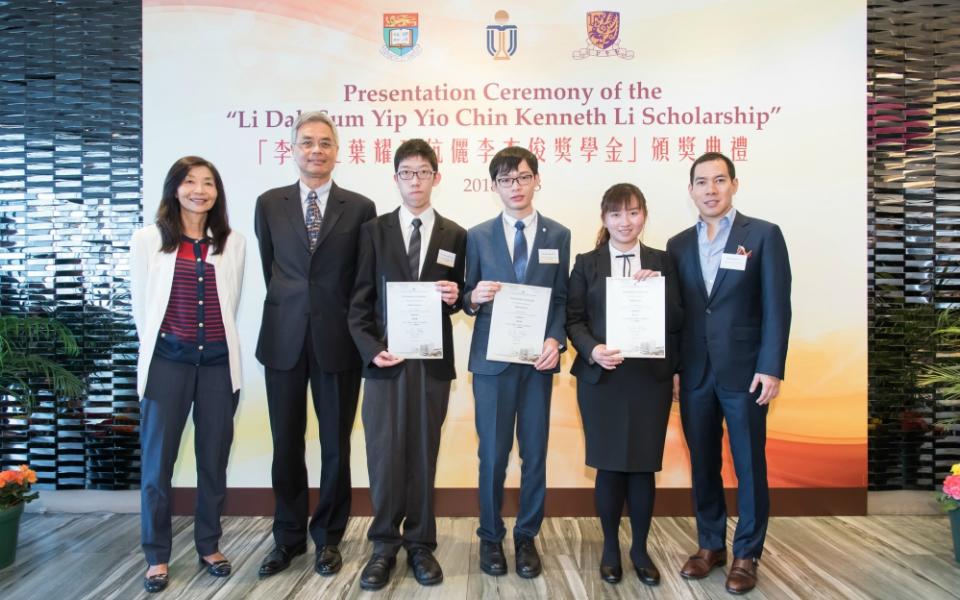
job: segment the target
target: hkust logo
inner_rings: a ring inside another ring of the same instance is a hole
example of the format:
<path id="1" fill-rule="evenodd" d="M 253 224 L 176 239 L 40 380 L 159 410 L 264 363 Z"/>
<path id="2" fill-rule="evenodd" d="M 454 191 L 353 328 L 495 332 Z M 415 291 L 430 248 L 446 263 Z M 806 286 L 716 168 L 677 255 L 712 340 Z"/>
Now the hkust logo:
<path id="1" fill-rule="evenodd" d="M 383 36 L 385 44 L 381 49 L 381 53 L 389 59 L 397 61 L 406 61 L 418 56 L 422 50 L 418 43 L 418 13 L 384 13 L 383 18 Z"/>
<path id="2" fill-rule="evenodd" d="M 574 50 L 571 56 L 575 59 L 582 59 L 593 56 L 598 57 L 616 56 L 629 60 L 634 57 L 634 51 L 621 48 L 619 44 L 620 28 L 620 13 L 612 11 L 593 11 L 586 14 L 587 41 L 588 46 L 582 49 Z"/>
<path id="3" fill-rule="evenodd" d="M 503 10 L 498 10 L 494 17 L 496 24 L 486 26 L 486 45 L 488 53 L 496 60 L 509 60 L 510 56 L 513 56 L 517 49 L 517 26 L 507 24 L 509 20 L 509 14 Z"/>

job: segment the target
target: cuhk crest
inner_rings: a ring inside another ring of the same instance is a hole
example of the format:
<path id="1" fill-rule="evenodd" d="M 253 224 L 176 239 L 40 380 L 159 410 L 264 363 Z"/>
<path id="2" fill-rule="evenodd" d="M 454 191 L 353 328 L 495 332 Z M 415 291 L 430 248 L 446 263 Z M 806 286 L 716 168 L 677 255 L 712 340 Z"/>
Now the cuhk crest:
<path id="1" fill-rule="evenodd" d="M 517 26 L 508 24 L 509 18 L 509 14 L 503 10 L 499 10 L 495 15 L 496 24 L 486 26 L 486 44 L 488 53 L 496 60 L 507 60 L 516 53 L 517 45 Z"/>
<path id="2" fill-rule="evenodd" d="M 624 59 L 633 59 L 634 51 L 620 48 L 619 43 L 621 19 L 619 12 L 609 11 L 591 11 L 586 14 L 587 42 L 588 46 L 582 49 L 575 50 L 572 55 L 574 59 L 582 59 L 592 56 L 602 57 L 611 56 L 618 56 Z"/>
<path id="3" fill-rule="evenodd" d="M 418 13 L 385 13 L 383 17 L 383 37 L 385 45 L 381 49 L 381 53 L 388 58 L 399 61 L 412 59 L 421 52 L 421 48 L 418 44 L 419 34 L 419 20 Z"/>

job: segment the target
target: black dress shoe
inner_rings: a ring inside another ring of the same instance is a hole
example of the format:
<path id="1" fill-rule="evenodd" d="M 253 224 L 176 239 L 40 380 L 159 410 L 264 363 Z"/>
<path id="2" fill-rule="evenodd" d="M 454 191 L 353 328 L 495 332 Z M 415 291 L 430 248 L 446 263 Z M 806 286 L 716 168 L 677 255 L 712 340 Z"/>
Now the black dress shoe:
<path id="1" fill-rule="evenodd" d="M 483 572 L 492 576 L 500 576 L 507 573 L 507 564 L 503 549 L 502 544 L 485 540 L 481 540 L 480 553 L 480 567 Z"/>
<path id="2" fill-rule="evenodd" d="M 157 593 L 163 591 L 167 588 L 169 582 L 169 578 L 167 573 L 150 576 L 145 576 L 143 580 L 143 585 L 146 592 L 151 593 Z"/>
<path id="3" fill-rule="evenodd" d="M 322 576 L 330 576 L 335 574 L 340 571 L 342 564 L 342 557 L 336 545 L 324 545 L 317 549 L 315 561 L 315 571 Z"/>
<path id="4" fill-rule="evenodd" d="M 541 565 L 541 561 L 533 539 L 526 537 L 520 537 L 515 540 L 516 562 L 516 566 L 517 574 L 524 578 L 534 578 L 540 575 L 542 569 Z"/>
<path id="5" fill-rule="evenodd" d="M 280 572 L 289 567 L 291 561 L 294 557 L 305 553 L 306 549 L 306 544 L 305 542 L 295 546 L 289 546 L 277 544 L 271 552 L 264 559 L 259 569 L 259 575 L 262 577 L 270 576 Z"/>
<path id="6" fill-rule="evenodd" d="M 225 559 L 212 562 L 207 561 L 203 556 L 199 556 L 199 564 L 204 567 L 209 574 L 216 577 L 226 577 L 230 575 L 232 571 L 232 566 L 229 560 Z"/>
<path id="7" fill-rule="evenodd" d="M 620 583 L 622 576 L 622 567 L 620 564 L 614 565 L 607 565 L 601 564 L 599 568 L 600 576 L 604 581 L 613 584 Z"/>
<path id="8" fill-rule="evenodd" d="M 648 567 L 641 567 L 634 564 L 635 570 L 640 581 L 644 584 L 650 586 L 655 586 L 659 585 L 661 577 L 659 571 L 656 566 L 651 563 Z"/>
<path id="9" fill-rule="evenodd" d="M 426 586 L 434 585 L 443 581 L 443 576 L 442 569 L 430 550 L 423 548 L 418 548 L 408 552 L 407 557 L 408 564 L 412 567 L 415 578 L 419 584 Z"/>
<path id="10" fill-rule="evenodd" d="M 378 590 L 386 586 L 389 581 L 391 571 L 395 565 L 396 561 L 395 556 L 387 557 L 376 554 L 373 554 L 369 560 L 361 573 L 360 580 L 360 587 L 365 590 Z"/>

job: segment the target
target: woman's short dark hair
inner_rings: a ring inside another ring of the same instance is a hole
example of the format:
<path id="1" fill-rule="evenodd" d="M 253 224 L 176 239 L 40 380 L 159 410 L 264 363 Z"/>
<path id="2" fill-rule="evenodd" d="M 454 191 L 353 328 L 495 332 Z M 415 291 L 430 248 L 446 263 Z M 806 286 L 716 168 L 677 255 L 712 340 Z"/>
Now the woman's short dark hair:
<path id="1" fill-rule="evenodd" d="M 215 166 L 207 160 L 197 156 L 186 156 L 177 160 L 170 168 L 164 180 L 162 196 L 155 220 L 161 235 L 162 251 L 168 253 L 177 251 L 182 238 L 181 206 L 176 192 L 192 168 L 199 167 L 207 167 L 213 175 L 217 194 L 217 198 L 211 210 L 207 213 L 206 228 L 212 232 L 212 253 L 221 254 L 230 231 L 227 213 L 226 196 L 221 177 Z"/>

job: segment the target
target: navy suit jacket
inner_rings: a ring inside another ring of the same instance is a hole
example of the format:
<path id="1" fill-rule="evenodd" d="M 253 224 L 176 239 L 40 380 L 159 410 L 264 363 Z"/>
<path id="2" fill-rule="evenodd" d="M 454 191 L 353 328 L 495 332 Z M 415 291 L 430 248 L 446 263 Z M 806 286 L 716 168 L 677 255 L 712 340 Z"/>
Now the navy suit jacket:
<path id="1" fill-rule="evenodd" d="M 374 203 L 365 197 L 332 184 L 324 212 L 317 247 L 311 255 L 298 183 L 267 191 L 256 200 L 255 225 L 266 288 L 261 326 L 256 353 L 257 359 L 265 366 L 282 371 L 293 368 L 300 356 L 308 322 L 314 352 L 320 368 L 328 373 L 360 368 L 360 359 L 347 327 L 347 313 L 356 270 L 357 247 L 361 224 L 377 216 Z"/>
<path id="2" fill-rule="evenodd" d="M 701 271 L 696 226 L 683 231 L 668 241 L 667 250 L 676 265 L 680 283 L 685 317 L 681 335 L 681 386 L 694 389 L 702 380 L 709 360 L 719 385 L 732 391 L 747 391 L 756 372 L 783 378 L 791 319 L 791 273 L 786 245 L 779 226 L 769 222 L 749 217 L 737 211 L 724 252 L 734 254 L 740 245 L 750 253 L 744 271 L 719 268 L 711 295 L 707 295 Z"/>
<path id="3" fill-rule="evenodd" d="M 611 258 L 608 244 L 604 244 L 594 250 L 577 256 L 570 278 L 568 292 L 566 329 L 572 344 L 578 353 L 571 369 L 573 375 L 589 383 L 596 384 L 608 373 L 599 364 L 590 361 L 592 351 L 597 345 L 606 343 L 606 278 L 611 277 Z M 665 338 L 666 344 L 665 359 L 638 359 L 646 370 L 659 380 L 669 378 L 679 367 L 679 336 L 683 315 L 678 283 L 673 262 L 666 252 L 641 245 L 639 256 L 641 268 L 660 272 L 665 279 Z"/>
<path id="4" fill-rule="evenodd" d="M 502 214 L 470 229 L 467 234 L 467 248 L 466 279 L 463 297 L 464 312 L 476 316 L 471 344 L 468 370 L 474 374 L 495 375 L 504 371 L 510 363 L 495 361 L 487 361 L 486 357 L 493 303 L 487 302 L 480 305 L 476 312 L 471 310 L 469 296 L 480 281 L 495 281 L 548 287 L 552 289 L 551 302 L 544 338 L 550 337 L 560 341 L 562 352 L 565 348 L 565 311 L 569 265 L 570 231 L 562 225 L 538 213 L 536 235 L 523 281 L 517 281 L 504 232 Z M 539 261 L 540 249 L 558 250 L 559 260 L 557 264 L 544 264 Z M 549 373 L 559 373 L 559 365 Z"/>
<path id="5" fill-rule="evenodd" d="M 373 358 L 387 348 L 386 329 L 386 281 L 412 281 L 399 216 L 399 208 L 363 225 L 361 229 L 357 276 L 349 312 L 349 327 L 364 364 L 363 375 L 369 378 L 392 378 L 399 375 L 403 367 L 402 363 L 389 368 L 380 368 L 373 364 Z M 429 244 L 418 281 L 454 281 L 462 291 L 464 285 L 466 231 L 453 221 L 444 218 L 436 213 Z M 451 380 L 456 377 L 452 330 L 450 315 L 461 309 L 459 300 L 452 306 L 442 303 L 443 358 L 439 360 L 424 360 L 426 371 L 436 379 Z M 452 267 L 437 262 L 440 249 L 455 255 Z"/>

